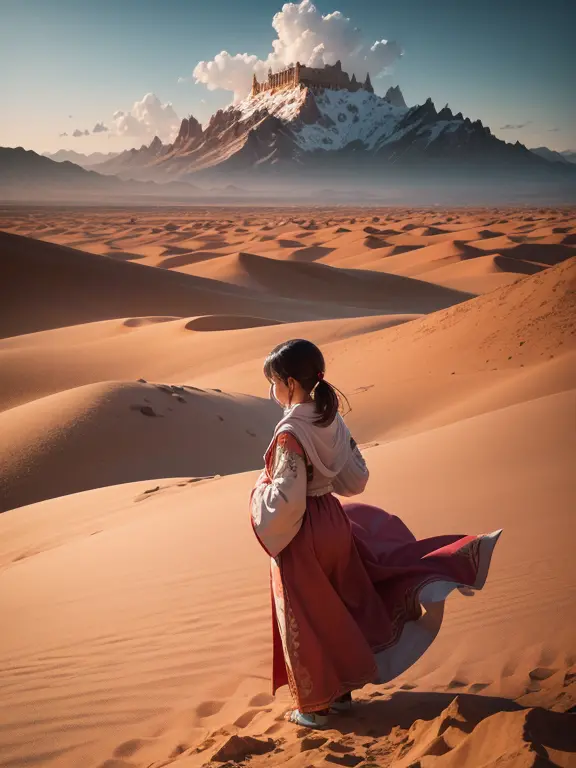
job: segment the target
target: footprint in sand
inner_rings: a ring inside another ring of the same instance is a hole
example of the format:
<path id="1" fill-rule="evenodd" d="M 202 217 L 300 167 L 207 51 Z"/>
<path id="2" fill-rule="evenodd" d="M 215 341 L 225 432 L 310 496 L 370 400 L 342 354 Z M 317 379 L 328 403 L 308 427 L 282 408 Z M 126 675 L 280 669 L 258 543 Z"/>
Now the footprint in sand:
<path id="1" fill-rule="evenodd" d="M 204 718 L 212 716 L 218 713 L 224 706 L 224 702 L 218 701 L 206 701 L 200 703 L 196 709 L 196 713 L 199 718 Z"/>
<path id="2" fill-rule="evenodd" d="M 272 711 L 268 708 L 260 708 L 258 709 L 252 709 L 248 710 L 241 715 L 234 721 L 234 725 L 240 728 L 244 728 L 248 726 L 253 720 L 256 716 L 262 712 L 268 712 Z"/>
<path id="3" fill-rule="evenodd" d="M 134 498 L 133 502 L 139 502 L 146 499 L 151 497 L 151 494 L 158 492 L 161 489 L 160 486 L 157 486 L 152 488 L 144 490 L 143 492 Z"/>
<path id="4" fill-rule="evenodd" d="M 174 759 L 180 756 L 190 748 L 187 744 L 177 744 L 171 752 L 170 751 L 169 758 Z"/>
<path id="5" fill-rule="evenodd" d="M 490 686 L 490 683 L 475 683 L 471 685 L 470 686 L 468 690 L 469 693 L 476 694 Z"/>
<path id="6" fill-rule="evenodd" d="M 274 701 L 274 697 L 265 693 L 261 693 L 257 694 L 250 699 L 249 704 L 252 707 L 260 707 L 270 705 Z"/>
<path id="7" fill-rule="evenodd" d="M 148 405 L 143 405 L 135 404 L 129 407 L 131 410 L 138 411 L 144 415 L 151 417 L 163 417 L 162 414 L 157 414 L 152 407 Z"/>
<path id="8" fill-rule="evenodd" d="M 559 670 L 555 669 L 552 669 L 544 667 L 537 667 L 529 672 L 529 676 L 532 681 L 543 681 L 547 679 L 553 675 Z"/>
<path id="9" fill-rule="evenodd" d="M 114 757 L 131 757 L 139 750 L 149 742 L 145 739 L 132 739 L 122 743 L 113 752 Z"/>

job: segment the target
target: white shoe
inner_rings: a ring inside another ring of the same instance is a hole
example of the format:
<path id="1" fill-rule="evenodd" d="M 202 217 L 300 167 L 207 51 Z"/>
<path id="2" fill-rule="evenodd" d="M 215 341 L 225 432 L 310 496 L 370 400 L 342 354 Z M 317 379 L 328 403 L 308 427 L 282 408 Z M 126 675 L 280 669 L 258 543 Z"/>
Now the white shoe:
<path id="1" fill-rule="evenodd" d="M 314 729 L 322 729 L 326 727 L 328 723 L 328 716 L 315 713 L 303 713 L 296 709 L 290 712 L 288 719 L 291 722 L 306 727 Z"/>

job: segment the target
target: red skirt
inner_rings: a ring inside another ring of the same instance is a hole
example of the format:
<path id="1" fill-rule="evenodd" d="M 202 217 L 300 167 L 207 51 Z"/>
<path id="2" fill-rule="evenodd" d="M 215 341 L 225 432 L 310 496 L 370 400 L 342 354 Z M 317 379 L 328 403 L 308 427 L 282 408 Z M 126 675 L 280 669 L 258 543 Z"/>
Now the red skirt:
<path id="1" fill-rule="evenodd" d="M 304 713 L 326 708 L 340 695 L 369 683 L 382 683 L 397 677 L 416 661 L 429 646 L 440 629 L 443 602 L 450 592 L 459 587 L 481 589 L 485 582 L 494 546 L 501 532 L 478 536 L 444 535 L 418 541 L 400 519 L 376 507 L 357 503 L 342 505 L 332 494 L 308 498 L 302 526 L 293 540 L 271 563 L 273 622 L 273 691 L 288 683 L 296 705 Z M 423 615 L 422 605 L 429 608 Z"/>

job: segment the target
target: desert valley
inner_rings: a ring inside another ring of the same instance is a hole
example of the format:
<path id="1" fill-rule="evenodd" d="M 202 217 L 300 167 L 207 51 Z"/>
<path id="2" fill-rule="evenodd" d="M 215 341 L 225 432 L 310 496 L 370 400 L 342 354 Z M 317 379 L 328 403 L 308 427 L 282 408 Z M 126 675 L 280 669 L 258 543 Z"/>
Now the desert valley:
<path id="1" fill-rule="evenodd" d="M 119 768 L 218 766 L 397 766 L 401 768 L 479 768 L 483 766 L 570 766 L 575 764 L 576 646 L 573 536 L 576 391 L 576 212 L 571 208 L 388 209 L 316 208 L 3 208 L 0 212 L 2 310 L 0 352 L 0 566 L 2 723 L 0 730 L 0 765 Z M 255 540 L 249 524 L 248 498 L 280 410 L 270 401 L 261 363 L 274 344 L 291 337 L 307 337 L 324 349 L 329 380 L 351 401 L 346 421 L 362 449 L 372 475 L 363 499 L 402 517 L 420 538 L 439 531 L 503 531 L 487 586 L 478 596 L 449 598 L 441 634 L 431 650 L 400 679 L 360 690 L 355 715 L 342 714 L 326 732 L 301 730 L 283 720 L 289 694 L 270 696 L 270 615 L 267 559 Z"/>

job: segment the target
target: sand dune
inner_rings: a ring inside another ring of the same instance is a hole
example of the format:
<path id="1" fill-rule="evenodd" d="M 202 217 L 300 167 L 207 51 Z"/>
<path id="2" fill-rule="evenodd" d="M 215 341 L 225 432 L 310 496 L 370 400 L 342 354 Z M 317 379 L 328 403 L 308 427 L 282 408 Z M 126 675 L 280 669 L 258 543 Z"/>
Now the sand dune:
<path id="1" fill-rule="evenodd" d="M 239 273 L 235 265 L 239 253 L 246 252 L 274 259 L 389 272 L 419 278 L 418 264 L 423 272 L 435 259 L 471 258 L 510 250 L 514 258 L 551 265 L 576 253 L 575 229 L 570 210 L 548 211 L 531 215 L 522 210 L 500 211 L 485 209 L 437 213 L 426 210 L 386 210 L 373 217 L 360 208 L 352 218 L 340 209 L 320 212 L 317 220 L 307 220 L 270 209 L 248 217 L 243 209 L 221 210 L 222 221 L 215 227 L 211 209 L 151 211 L 134 216 L 134 211 L 101 212 L 95 209 L 88 214 L 60 212 L 56 220 L 47 213 L 0 215 L 0 227 L 123 261 L 187 272 L 226 281 L 237 282 Z M 481 293 L 495 287 L 496 280 L 487 281 L 481 276 L 471 293 Z"/>
<path id="2" fill-rule="evenodd" d="M 222 320 L 213 317 L 162 319 L 159 323 L 150 322 L 150 318 L 136 318 L 102 321 L 18 336 L 0 341 L 0 411 L 15 407 L 47 395 L 91 383 L 116 379 L 162 381 L 192 384 L 194 379 L 207 376 L 212 382 L 205 387 L 236 389 L 249 393 L 255 388 L 263 398 L 267 396 L 267 386 L 262 376 L 262 360 L 272 347 L 289 337 L 305 335 L 325 346 L 339 340 L 354 338 L 415 319 L 421 316 L 399 314 L 379 316 L 282 324 L 270 321 L 263 327 L 242 316 Z M 232 330 L 215 330 L 215 323 L 228 324 L 235 322 L 240 326 L 253 325 Z M 224 379 L 230 384 L 226 387 L 219 386 Z"/>
<path id="3" fill-rule="evenodd" d="M 396 765 L 395 759 L 428 750 L 436 729 L 444 730 L 447 749 L 429 752 L 432 765 L 473 766 L 477 751 L 495 761 L 505 750 L 525 750 L 524 741 L 544 745 L 564 766 L 571 750 L 566 722 L 529 711 L 552 696 L 558 711 L 574 705 L 573 669 L 564 649 L 572 646 L 574 629 L 565 620 L 573 591 L 572 542 L 566 535 L 574 500 L 568 479 L 573 433 L 564 416 L 574 396 L 570 393 L 539 399 L 366 451 L 373 478 L 367 498 L 401 515 L 420 536 L 439 530 L 480 529 L 501 524 L 506 530 L 487 590 L 473 599 L 452 599 L 437 646 L 406 676 L 385 689 L 364 688 L 357 718 L 338 718 L 322 743 L 310 743 L 304 752 L 299 732 L 280 719 L 287 699 L 273 702 L 268 695 L 269 627 L 266 562 L 246 526 L 246 500 L 254 473 L 186 486 L 158 480 L 159 489 L 142 503 L 143 483 L 102 489 L 5 513 L 0 519 L 3 564 L 3 611 L 11 616 L 0 642 L 3 659 L 2 688 L 12 704 L 4 719 L 10 734 L 3 759 L 26 762 L 40 754 L 49 765 L 102 765 L 107 758 L 142 766 L 158 762 L 202 766 L 234 734 L 274 741 L 276 765 L 322 765 L 327 754 L 338 754 L 334 741 L 351 748 L 339 753 L 373 757 L 377 765 Z M 546 725 L 528 736 L 521 728 L 526 719 Z M 449 731 L 441 726 L 448 717 L 471 724 Z M 542 537 L 542 508 L 546 508 L 546 537 Z M 247 764 L 257 766 L 266 759 L 254 757 Z M 554 495 L 553 510 L 545 502 Z M 412 482 L 418 466 L 419 483 Z"/>
<path id="4" fill-rule="evenodd" d="M 268 293 L 303 300 L 323 302 L 336 302 L 346 305 L 380 308 L 382 312 L 407 311 L 431 312 L 467 299 L 472 295 L 438 287 L 433 288 L 427 284 L 399 276 L 379 274 L 349 269 L 335 269 L 329 265 L 271 259 L 246 252 L 242 252 L 228 262 L 226 277 L 217 271 L 219 278 L 235 284 L 259 288 Z M 214 276 L 210 266 L 214 265 L 218 271 L 219 265 L 218 261 L 203 264 L 202 273 L 205 277 Z"/>
<path id="5" fill-rule="evenodd" d="M 4 289 L 1 299 L 3 308 L 0 332 L 3 337 L 84 322 L 135 315 L 171 315 L 188 316 L 219 313 L 266 317 L 277 320 L 289 320 L 358 315 L 365 312 L 345 306 L 338 306 L 336 295 L 330 307 L 321 307 L 312 303 L 295 305 L 289 297 L 256 295 L 240 287 L 167 270 L 159 271 L 141 264 L 115 260 L 106 256 L 91 254 L 48 243 L 34 242 L 23 237 L 0 232 L 1 271 L 0 284 Z M 366 312 L 374 309 L 374 302 L 370 302 Z M 384 312 L 385 298 L 380 305 Z"/>
<path id="6" fill-rule="evenodd" d="M 278 417 L 277 407 L 273 403 L 254 398 L 173 386 L 126 382 L 107 382 L 79 387 L 42 398 L 0 414 L 0 432 L 3 437 L 0 453 L 0 511 L 48 498 L 113 484 L 159 476 L 203 476 L 239 472 L 258 466 Z M 228 448 L 222 452 L 223 442 Z"/>
<path id="7" fill-rule="evenodd" d="M 576 378 L 576 227 L 571 209 L 496 209 L 268 210 L 167 208 L 146 210 L 0 210 L 0 254 L 0 510 L 0 658 L 0 685 L 4 704 L 0 725 L 0 767 L 165 768 L 356 765 L 367 768 L 476 768 L 574 764 L 576 694 L 573 539 Z M 371 479 L 363 498 L 401 516 L 419 537 L 446 531 L 504 530 L 486 590 L 473 598 L 451 597 L 440 638 L 416 666 L 387 686 L 363 688 L 354 714 L 336 717 L 327 732 L 309 733 L 284 722 L 288 691 L 269 696 L 270 626 L 268 563 L 249 529 L 247 499 L 278 414 L 261 371 L 263 358 L 276 343 L 296 336 L 313 339 L 325 351 L 328 377 L 348 396 L 352 410 L 346 418 L 370 465 Z"/>

